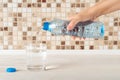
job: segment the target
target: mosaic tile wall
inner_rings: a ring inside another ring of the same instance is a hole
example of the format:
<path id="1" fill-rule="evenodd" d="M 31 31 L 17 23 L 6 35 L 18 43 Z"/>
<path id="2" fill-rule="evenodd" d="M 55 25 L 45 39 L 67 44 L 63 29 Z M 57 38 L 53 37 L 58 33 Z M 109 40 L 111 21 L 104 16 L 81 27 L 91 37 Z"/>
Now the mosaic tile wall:
<path id="1" fill-rule="evenodd" d="M 110 49 L 120 49 L 120 11 L 117 11 L 113 13 L 99 17 L 98 20 L 103 22 L 105 25 L 105 37 L 102 39 L 90 39 L 82 40 L 78 39 L 74 40 L 69 36 L 54 36 L 47 32 L 40 30 L 44 21 L 49 21 L 53 19 L 54 18 L 60 18 L 65 19 L 72 13 L 77 13 L 83 9 L 91 6 L 100 0 L 0 0 L 0 49 L 24 49 L 26 44 L 31 43 L 35 43 L 40 37 L 40 40 L 39 41 L 46 44 L 48 49 L 52 49 L 53 50 L 57 49 L 70 50 L 91 50 Z M 37 34 L 38 31 L 39 33 L 39 35 L 35 35 Z"/>

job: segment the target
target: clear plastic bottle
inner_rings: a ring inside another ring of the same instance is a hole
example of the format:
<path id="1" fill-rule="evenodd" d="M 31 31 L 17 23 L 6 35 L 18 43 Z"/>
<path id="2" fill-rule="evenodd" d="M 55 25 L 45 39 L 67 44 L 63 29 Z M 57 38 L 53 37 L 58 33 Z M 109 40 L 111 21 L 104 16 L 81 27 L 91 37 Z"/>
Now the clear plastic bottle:
<path id="1" fill-rule="evenodd" d="M 70 21 L 58 19 L 54 19 L 53 21 L 49 22 L 44 22 L 43 26 L 43 30 L 49 31 L 54 35 L 67 35 L 80 37 L 89 38 L 103 38 L 104 36 L 104 30 L 105 32 L 104 27 L 104 26 L 102 22 L 96 22 L 92 21 L 80 22 L 74 27 L 75 28 L 69 31 L 67 29 L 67 25 L 68 25 Z"/>

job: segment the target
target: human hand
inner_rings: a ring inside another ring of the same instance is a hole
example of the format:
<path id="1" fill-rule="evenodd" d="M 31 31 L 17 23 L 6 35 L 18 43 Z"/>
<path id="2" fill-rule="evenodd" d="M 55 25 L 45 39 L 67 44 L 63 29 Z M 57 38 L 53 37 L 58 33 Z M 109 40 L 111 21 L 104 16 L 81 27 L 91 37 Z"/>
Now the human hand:
<path id="1" fill-rule="evenodd" d="M 94 20 L 97 16 L 97 13 L 96 15 L 94 9 L 87 9 L 85 10 L 84 10 L 77 14 L 71 17 L 69 17 L 70 22 L 68 26 L 67 25 L 67 30 L 72 30 L 78 22 L 81 22 L 90 20 Z M 73 36 L 73 40 L 74 39 L 77 37 Z M 84 38 L 79 38 L 82 39 L 86 39 Z"/>

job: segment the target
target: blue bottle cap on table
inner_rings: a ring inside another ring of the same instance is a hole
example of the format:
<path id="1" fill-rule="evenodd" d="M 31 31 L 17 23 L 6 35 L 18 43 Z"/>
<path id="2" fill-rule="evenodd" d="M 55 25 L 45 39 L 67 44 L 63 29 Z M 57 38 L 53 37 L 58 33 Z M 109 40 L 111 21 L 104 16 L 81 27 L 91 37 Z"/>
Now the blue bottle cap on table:
<path id="1" fill-rule="evenodd" d="M 6 69 L 6 72 L 16 72 L 16 68 L 15 68 L 10 67 Z"/>
<path id="2" fill-rule="evenodd" d="M 49 29 L 50 22 L 44 22 L 43 25 L 43 30 L 44 30 L 48 31 Z"/>

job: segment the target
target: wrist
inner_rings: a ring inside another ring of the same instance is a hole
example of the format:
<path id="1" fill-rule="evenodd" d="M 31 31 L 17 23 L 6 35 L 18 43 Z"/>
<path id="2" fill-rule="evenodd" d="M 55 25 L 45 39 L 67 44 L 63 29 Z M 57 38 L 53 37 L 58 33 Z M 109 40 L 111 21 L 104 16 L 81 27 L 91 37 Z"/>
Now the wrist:
<path id="1" fill-rule="evenodd" d="M 91 19 L 95 19 L 100 16 L 103 15 L 102 10 L 102 9 L 97 8 L 99 7 L 92 7 L 88 10 L 88 14 L 90 14 Z"/>

